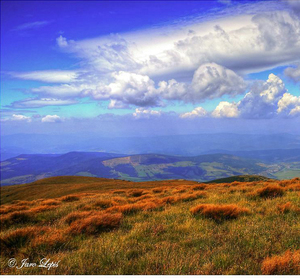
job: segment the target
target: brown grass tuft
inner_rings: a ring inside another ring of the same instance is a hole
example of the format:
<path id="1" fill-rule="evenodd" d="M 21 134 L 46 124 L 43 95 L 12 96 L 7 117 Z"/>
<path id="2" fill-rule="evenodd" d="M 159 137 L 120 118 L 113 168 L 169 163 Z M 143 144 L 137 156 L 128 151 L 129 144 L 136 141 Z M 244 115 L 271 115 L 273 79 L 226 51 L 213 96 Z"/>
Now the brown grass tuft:
<path id="1" fill-rule="evenodd" d="M 183 187 L 179 187 L 181 188 L 177 188 L 172 191 L 173 194 L 182 193 L 186 192 L 187 190 L 187 188 Z"/>
<path id="2" fill-rule="evenodd" d="M 204 184 L 197 184 L 199 185 L 195 185 L 190 188 L 193 190 L 202 190 L 206 189 L 207 186 Z"/>
<path id="3" fill-rule="evenodd" d="M 159 204 L 160 203 L 164 205 L 167 204 L 173 204 L 179 201 L 180 200 L 179 197 L 170 196 L 166 196 L 168 197 L 165 197 L 159 200 Z"/>
<path id="4" fill-rule="evenodd" d="M 60 200 L 64 202 L 69 202 L 78 201 L 80 199 L 79 196 L 75 195 L 68 195 L 63 197 L 60 199 Z"/>
<path id="5" fill-rule="evenodd" d="M 8 206 L 2 206 L 0 209 L 0 214 L 5 214 L 15 211 L 20 211 L 29 209 L 29 206 L 25 205 L 12 205 Z"/>
<path id="6" fill-rule="evenodd" d="M 116 203 L 110 200 L 98 200 L 98 201 L 94 203 L 94 205 L 105 209 L 106 208 L 112 207 L 112 206 L 116 205 Z"/>
<path id="7" fill-rule="evenodd" d="M 57 229 L 50 229 L 50 231 L 46 233 L 42 234 L 39 235 L 32 240 L 32 247 L 35 249 L 42 250 L 46 250 L 47 252 L 51 251 L 58 252 L 61 250 L 65 250 L 69 242 L 69 238 L 68 237 L 64 232 L 64 231 Z"/>
<path id="8" fill-rule="evenodd" d="M 128 192 L 128 195 L 134 197 L 139 197 L 143 195 L 144 194 L 144 190 L 136 189 L 134 190 L 132 190 Z"/>
<path id="9" fill-rule="evenodd" d="M 286 188 L 290 191 L 300 191 L 300 184 L 293 184 L 291 185 L 290 185 Z"/>
<path id="10" fill-rule="evenodd" d="M 139 201 L 147 199 L 153 198 L 154 196 L 150 194 L 145 194 L 147 195 L 143 195 L 139 197 L 135 198 L 135 201 Z"/>
<path id="11" fill-rule="evenodd" d="M 153 191 L 151 192 L 156 193 L 162 193 L 164 189 L 162 188 L 155 188 L 151 190 Z"/>
<path id="12" fill-rule="evenodd" d="M 225 205 L 224 205 L 202 204 L 197 206 L 190 209 L 190 212 L 194 215 L 198 214 L 198 213 L 208 218 L 212 218 L 212 219 L 220 221 L 221 220 L 234 219 L 243 214 L 245 214 L 249 213 L 249 210 L 245 208 L 242 208 L 234 204 L 226 205 Z"/>
<path id="13" fill-rule="evenodd" d="M 143 204 L 124 204 L 126 205 L 115 206 L 108 209 L 107 212 L 114 211 L 121 212 L 125 214 L 129 214 L 138 212 L 143 210 L 144 206 Z"/>
<path id="14" fill-rule="evenodd" d="M 37 227 L 25 227 L 27 228 L 22 228 L 11 231 L 4 235 L 1 235 L 0 240 L 1 254 L 11 255 L 12 254 L 16 252 L 18 248 L 25 246 L 25 244 L 37 234 L 39 233 L 44 229 Z"/>
<path id="15" fill-rule="evenodd" d="M 55 209 L 59 206 L 55 205 L 43 205 L 33 208 L 32 207 L 29 211 L 33 213 L 38 213 L 51 210 Z"/>
<path id="16" fill-rule="evenodd" d="M 124 194 L 127 192 L 124 190 L 116 190 L 111 193 L 115 194 Z"/>
<path id="17" fill-rule="evenodd" d="M 159 206 L 160 208 L 159 204 L 156 203 L 152 201 L 148 201 L 148 202 L 143 203 L 143 210 L 146 211 L 151 211 L 157 209 Z"/>
<path id="18" fill-rule="evenodd" d="M 270 185 L 263 188 L 259 189 L 257 189 L 254 193 L 254 195 L 258 196 L 262 198 L 271 198 L 280 197 L 284 195 L 284 189 L 281 187 L 277 185 Z"/>
<path id="19" fill-rule="evenodd" d="M 17 223 L 18 224 L 23 224 L 27 223 L 32 222 L 33 218 L 33 213 L 30 211 L 23 211 L 19 212 L 13 212 L 8 214 L 4 216 L 1 216 L 0 219 L 1 226 L 9 226 Z"/>
<path id="20" fill-rule="evenodd" d="M 261 271 L 262 269 L 262 274 L 267 275 L 299 275 L 300 271 L 300 250 L 299 250 L 292 252 L 288 250 L 283 255 L 279 256 L 275 256 L 269 257 L 264 260 L 262 264 Z"/>
<path id="21" fill-rule="evenodd" d="M 200 193 L 184 194 L 179 197 L 180 202 L 181 201 L 185 201 L 183 202 L 195 200 L 197 199 L 206 197 L 208 195 L 204 192 L 198 192 Z"/>
<path id="22" fill-rule="evenodd" d="M 82 219 L 87 217 L 91 215 L 91 212 L 89 211 L 86 211 L 82 212 L 72 212 L 67 215 L 64 219 L 64 222 L 68 224 L 70 224 L 75 221 L 79 219 Z"/>
<path id="23" fill-rule="evenodd" d="M 122 214 L 120 213 L 113 214 L 107 213 L 100 213 L 98 214 L 92 215 L 84 219 L 80 219 L 73 222 L 70 227 L 69 229 L 69 233 L 72 234 L 79 234 L 84 233 L 90 235 L 94 235 L 103 232 L 112 230 L 119 227 L 122 218 Z"/>
<path id="24" fill-rule="evenodd" d="M 35 201 L 26 201 L 22 200 L 18 200 L 11 203 L 13 203 L 21 206 L 24 205 L 30 205 Z"/>
<path id="25" fill-rule="evenodd" d="M 278 209 L 280 213 L 286 213 L 290 212 L 293 206 L 291 202 L 287 202 L 287 203 L 281 205 L 277 205 L 277 209 Z"/>
<path id="26" fill-rule="evenodd" d="M 113 196 L 112 201 L 116 202 L 120 204 L 120 203 L 123 204 L 127 203 L 126 198 L 122 197 L 114 197 Z"/>
<path id="27" fill-rule="evenodd" d="M 45 200 L 41 202 L 41 205 L 52 205 L 56 206 L 60 204 L 62 202 L 52 199 L 48 199 L 50 200 Z"/>

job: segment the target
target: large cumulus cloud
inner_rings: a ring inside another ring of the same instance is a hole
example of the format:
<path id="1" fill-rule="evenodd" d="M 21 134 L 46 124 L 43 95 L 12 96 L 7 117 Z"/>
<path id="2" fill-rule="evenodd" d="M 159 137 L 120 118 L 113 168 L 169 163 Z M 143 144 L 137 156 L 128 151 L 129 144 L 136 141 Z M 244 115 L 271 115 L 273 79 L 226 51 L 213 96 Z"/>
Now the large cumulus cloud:
<path id="1" fill-rule="evenodd" d="M 300 115 L 300 97 L 289 93 L 282 79 L 271 73 L 265 82 L 259 82 L 253 85 L 251 90 L 244 95 L 240 101 L 236 102 L 221 101 L 211 113 L 206 113 L 205 115 L 217 118 L 234 118 L 257 119 L 267 119 L 279 117 L 294 117 Z M 198 107 L 190 112 L 187 112 L 181 115 L 182 118 L 190 118 L 201 117 L 203 116 L 202 107 Z"/>

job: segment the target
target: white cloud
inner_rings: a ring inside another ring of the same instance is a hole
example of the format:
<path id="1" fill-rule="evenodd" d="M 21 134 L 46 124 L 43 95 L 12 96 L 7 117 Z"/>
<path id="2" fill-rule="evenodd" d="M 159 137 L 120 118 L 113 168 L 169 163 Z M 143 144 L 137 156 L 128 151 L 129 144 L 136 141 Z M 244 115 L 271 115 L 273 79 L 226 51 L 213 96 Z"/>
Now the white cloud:
<path id="1" fill-rule="evenodd" d="M 12 30 L 15 31 L 19 31 L 31 29 L 37 29 L 42 27 L 51 23 L 50 21 L 34 21 L 36 22 L 31 22 L 23 24 L 18 26 L 14 29 Z"/>
<path id="2" fill-rule="evenodd" d="M 238 106 L 235 102 L 231 103 L 226 101 L 223 101 L 219 103 L 219 104 L 212 113 L 211 115 L 216 118 L 237 118 L 239 115 L 239 111 Z"/>
<path id="3" fill-rule="evenodd" d="M 243 79 L 232 71 L 214 63 L 211 63 L 202 65 L 198 68 L 194 74 L 192 82 L 192 88 L 195 93 L 194 100 L 209 99 L 217 98 L 225 95 L 229 95 L 233 96 L 242 93 L 245 89 L 245 83 Z"/>
<path id="4" fill-rule="evenodd" d="M 63 48 L 68 46 L 69 44 L 67 41 L 66 37 L 65 39 L 61 34 L 56 40 L 57 43 L 59 47 Z"/>
<path id="5" fill-rule="evenodd" d="M 76 100 L 68 99 L 60 100 L 62 99 L 48 98 L 29 98 L 22 100 L 13 102 L 10 106 L 10 107 L 17 108 L 36 108 L 48 106 L 63 106 L 70 105 L 78 103 Z"/>
<path id="6" fill-rule="evenodd" d="M 266 82 L 260 83 L 253 87 L 251 91 L 245 94 L 245 96 L 237 103 L 221 102 L 211 114 L 214 117 L 231 117 L 254 118 L 273 118 L 279 116 L 293 116 L 298 115 L 300 104 L 300 97 L 295 96 L 287 92 L 287 90 L 282 80 L 277 76 L 273 74 L 270 74 Z"/>
<path id="7" fill-rule="evenodd" d="M 277 101 L 278 97 L 281 97 L 282 95 L 286 90 L 285 86 L 282 80 L 277 76 L 273 74 L 270 74 L 268 78 L 268 79 L 264 85 L 265 88 L 264 89 L 261 93 L 260 91 L 260 97 L 264 99 L 265 102 L 272 102 Z"/>
<path id="8" fill-rule="evenodd" d="M 180 118 L 192 118 L 203 117 L 207 116 L 208 113 L 207 112 L 204 108 L 200 107 L 198 107 L 196 108 L 190 112 L 184 113 L 180 115 Z"/>
<path id="9" fill-rule="evenodd" d="M 62 98 L 79 97 L 84 90 L 89 90 L 95 88 L 95 85 L 83 84 L 61 84 L 63 85 L 53 86 L 43 86 L 36 88 L 31 89 L 31 92 L 42 96 L 57 97 Z"/>
<path id="10" fill-rule="evenodd" d="M 282 12 L 258 14 L 249 18 L 250 20 L 246 20 L 243 26 L 238 22 L 237 28 L 229 28 L 224 24 L 220 24 L 216 25 L 214 30 L 205 35 L 197 35 L 176 43 L 180 52 L 184 52 L 194 64 L 198 64 L 204 61 L 212 61 L 236 71 L 248 72 L 261 71 L 289 61 L 298 60 L 300 51 L 299 47 L 300 39 L 300 23 L 298 18 L 287 12 Z M 232 21 L 238 21 L 239 18 L 233 18 Z"/>
<path id="11" fill-rule="evenodd" d="M 246 94 L 242 100 L 238 103 L 238 107 L 241 113 L 241 116 L 245 118 L 270 118 L 276 116 L 277 104 L 278 102 L 287 91 L 283 82 L 279 77 L 273 74 L 270 74 L 267 81 L 252 88 L 252 90 Z"/>
<path id="12" fill-rule="evenodd" d="M 43 86 L 39 88 L 32 89 L 32 92 L 48 96 L 53 96 L 62 98 L 77 97 L 84 97 L 88 96 L 95 100 L 110 100 L 109 108 L 127 108 L 131 105 L 143 107 L 160 106 L 164 105 L 164 100 L 174 100 L 195 103 L 208 99 L 220 97 L 226 94 L 233 96 L 244 91 L 245 87 L 245 83 L 243 79 L 232 71 L 214 63 L 201 65 L 195 73 L 193 79 L 190 84 L 177 81 L 173 79 L 168 81 L 160 81 L 156 87 L 155 82 L 148 76 L 124 71 L 115 72 L 111 74 L 111 81 L 106 84 L 103 82 L 96 82 L 92 84 L 74 83 L 76 84 L 64 84 L 60 86 Z"/>
<path id="13" fill-rule="evenodd" d="M 226 95 L 235 96 L 245 91 L 246 83 L 240 75 L 247 73 L 265 70 L 280 65 L 290 64 L 300 59 L 300 19 L 293 13 L 284 9 L 274 12 L 274 4 L 257 3 L 249 5 L 238 4 L 231 8 L 226 6 L 226 12 L 205 18 L 184 19 L 179 22 L 124 34 L 74 41 L 61 36 L 57 37 L 57 44 L 62 50 L 76 55 L 81 61 L 82 69 L 75 71 L 38 71 L 15 74 L 18 78 L 65 84 L 54 86 L 44 86 L 32 89 L 31 93 L 38 95 L 36 99 L 20 101 L 18 105 L 40 105 L 54 103 L 53 105 L 71 104 L 72 99 L 87 97 L 99 101 L 110 101 L 108 108 L 151 107 L 159 107 L 173 101 L 181 101 L 191 103 L 198 103 L 208 99 L 220 98 Z M 273 117 L 276 113 L 278 102 L 287 91 L 281 79 L 271 74 L 267 81 L 254 88 L 238 103 L 221 102 L 212 114 L 215 117 Z M 298 72 L 294 69 L 287 69 L 286 73 L 297 78 Z M 40 99 L 53 99 L 47 102 Z"/>
<path id="14" fill-rule="evenodd" d="M 24 121 L 31 122 L 31 118 L 27 116 L 17 114 L 13 114 L 11 120 L 16 121 Z"/>
<path id="15" fill-rule="evenodd" d="M 159 92 L 161 92 L 163 98 L 173 100 L 182 100 L 182 101 L 194 103 L 202 101 L 206 99 L 212 99 L 220 97 L 224 95 L 229 95 L 234 96 L 241 93 L 245 90 L 245 83 L 243 79 L 232 71 L 214 63 L 206 63 L 202 65 L 195 71 L 191 84 L 177 82 L 177 81 L 173 79 L 166 82 L 164 81 L 159 83 Z"/>
<path id="16" fill-rule="evenodd" d="M 9 73 L 13 76 L 13 77 L 25 80 L 29 80 L 40 81 L 50 83 L 65 83 L 74 82 L 79 74 L 75 71 L 71 71 L 51 70 L 45 70 L 43 71 L 22 72 Z"/>
<path id="17" fill-rule="evenodd" d="M 63 49 L 74 53 L 92 67 L 100 72 L 128 71 L 151 76 L 160 76 L 177 72 L 188 72 L 195 71 L 201 64 L 214 62 L 232 70 L 246 73 L 268 69 L 293 61 L 299 60 L 300 50 L 300 25 L 299 18 L 287 11 L 269 12 L 263 12 L 253 15 L 249 9 L 249 14 L 233 16 L 235 10 L 231 10 L 231 16 L 214 19 L 208 21 L 196 20 L 187 21 L 180 25 L 175 24 L 146 30 L 78 41 L 70 41 L 62 37 L 57 38 L 58 43 Z M 255 3 L 256 7 L 260 5 Z"/>
<path id="18" fill-rule="evenodd" d="M 140 108 L 137 108 L 133 114 L 133 117 L 137 119 L 145 118 L 148 119 L 153 117 L 157 117 L 161 116 L 161 112 L 159 111 L 152 110 Z"/>
<path id="19" fill-rule="evenodd" d="M 122 101 L 113 99 L 111 100 L 110 101 L 110 102 L 108 106 L 109 109 L 120 109 L 129 108 L 129 105 L 123 103 Z"/>
<path id="20" fill-rule="evenodd" d="M 186 101 L 191 98 L 189 96 L 188 98 L 189 90 L 190 85 L 181 82 L 177 82 L 174 78 L 168 81 L 169 82 L 163 81 L 159 82 L 158 87 L 159 85 L 158 91 L 161 96 L 166 99 L 171 100 L 186 100 Z"/>
<path id="21" fill-rule="evenodd" d="M 300 105 L 298 106 L 297 106 L 290 111 L 289 114 L 291 116 L 293 116 L 300 115 Z"/>
<path id="22" fill-rule="evenodd" d="M 133 73 L 120 71 L 113 74 L 114 81 L 107 85 L 101 85 L 97 86 L 94 90 L 88 90 L 83 94 L 86 96 L 90 96 L 94 99 L 99 100 L 105 100 L 109 99 L 114 100 L 109 104 L 112 109 L 117 103 L 118 106 L 127 105 L 131 104 L 137 106 L 160 106 L 159 99 L 155 86 L 154 81 L 147 76 L 137 74 Z"/>
<path id="23" fill-rule="evenodd" d="M 289 112 L 289 114 L 293 115 L 297 109 L 298 106 L 300 106 L 300 97 L 295 96 L 290 94 L 291 93 L 285 93 L 282 98 L 278 101 L 278 107 L 277 112 L 280 113 L 285 112 Z M 294 110 L 295 108 L 296 110 Z"/>
<path id="24" fill-rule="evenodd" d="M 46 122 L 53 123 L 61 122 L 61 118 L 57 115 L 48 115 L 44 116 L 41 120 L 42 122 Z"/>

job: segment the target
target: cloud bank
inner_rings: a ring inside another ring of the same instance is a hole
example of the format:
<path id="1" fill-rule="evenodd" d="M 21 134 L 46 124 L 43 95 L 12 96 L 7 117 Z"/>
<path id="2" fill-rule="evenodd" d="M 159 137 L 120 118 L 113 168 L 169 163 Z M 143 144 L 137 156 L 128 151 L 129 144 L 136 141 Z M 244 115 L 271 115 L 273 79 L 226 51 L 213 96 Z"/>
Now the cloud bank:
<path id="1" fill-rule="evenodd" d="M 247 73 L 259 72 L 279 66 L 289 65 L 284 74 L 296 82 L 300 82 L 300 73 L 298 64 L 300 60 L 300 21 L 295 4 L 290 3 L 294 10 L 283 9 L 258 12 L 261 3 L 247 5 L 247 13 L 234 12 L 234 5 L 229 5 L 224 16 L 213 17 L 205 21 L 194 18 L 185 21 L 123 34 L 116 34 L 77 41 L 60 36 L 56 39 L 57 46 L 63 54 L 76 56 L 81 67 L 73 71 L 51 70 L 10 73 L 13 77 L 24 80 L 30 80 L 54 83 L 30 89 L 29 92 L 33 97 L 13 102 L 10 107 L 19 108 L 36 108 L 48 106 L 60 106 L 76 104 L 85 97 L 97 102 L 108 102 L 108 109 L 133 109 L 133 118 L 147 118 L 161 115 L 154 107 L 166 107 L 174 102 L 182 104 L 192 104 L 196 108 L 178 116 L 183 119 L 189 119 L 205 117 L 222 118 L 245 118 L 250 119 L 282 117 L 291 117 L 299 115 L 299 97 L 288 92 L 283 82 L 278 76 L 271 74 L 267 80 L 254 83 L 247 79 Z M 201 103 L 215 99 L 221 99 L 213 111 L 209 112 L 204 109 Z M 45 24 L 41 22 L 20 27 L 24 29 Z M 239 96 L 241 100 L 233 102 L 227 99 Z M 251 10 L 256 5 L 255 12 Z"/>

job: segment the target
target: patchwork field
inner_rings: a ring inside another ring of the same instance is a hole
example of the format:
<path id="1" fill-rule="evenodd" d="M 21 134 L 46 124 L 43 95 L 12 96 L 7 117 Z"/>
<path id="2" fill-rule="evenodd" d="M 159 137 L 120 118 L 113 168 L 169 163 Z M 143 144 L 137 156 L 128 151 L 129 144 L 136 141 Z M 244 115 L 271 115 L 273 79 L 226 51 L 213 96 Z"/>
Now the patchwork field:
<path id="1" fill-rule="evenodd" d="M 1 187 L 1 274 L 300 274 L 300 178 L 282 181 L 270 180 L 239 181 L 215 183 L 201 183 L 183 180 L 174 180 L 150 182 L 132 182 L 119 180 L 84 177 L 59 177 L 46 179 L 23 185 Z M 47 267 L 38 267 L 45 258 L 42 264 Z"/>

